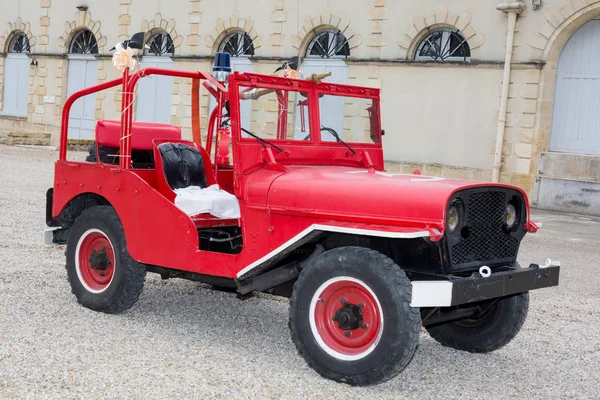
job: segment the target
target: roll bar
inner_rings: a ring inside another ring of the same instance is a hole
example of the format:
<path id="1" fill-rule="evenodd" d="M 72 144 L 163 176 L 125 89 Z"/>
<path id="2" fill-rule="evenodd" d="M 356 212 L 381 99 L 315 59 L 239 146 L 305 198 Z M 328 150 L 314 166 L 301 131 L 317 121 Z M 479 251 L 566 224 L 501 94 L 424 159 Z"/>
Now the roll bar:
<path id="1" fill-rule="evenodd" d="M 59 155 L 59 161 L 66 161 L 68 138 L 68 125 L 70 112 L 73 104 L 79 98 L 121 85 L 122 85 L 121 124 L 120 151 L 120 168 L 129 170 L 131 155 L 131 130 L 133 114 L 133 94 L 137 83 L 141 78 L 152 75 L 168 76 L 192 79 L 193 95 L 199 97 L 200 87 L 199 82 L 206 79 L 216 87 L 216 98 L 219 105 L 216 119 L 219 127 L 222 119 L 222 105 L 226 98 L 227 89 L 208 73 L 156 68 L 151 68 L 142 69 L 130 75 L 128 69 L 124 70 L 122 78 L 113 80 L 89 87 L 74 93 L 68 98 L 63 107 Z M 193 138 L 200 146 L 200 118 L 193 118 Z M 199 114 L 199 101 L 192 101 L 192 115 Z"/>
<path id="2" fill-rule="evenodd" d="M 68 132 L 68 124 L 70 111 L 73 104 L 76 100 L 84 96 L 89 95 L 104 90 L 115 87 L 122 83 L 123 79 L 116 79 L 84 89 L 73 94 L 66 101 L 63 108 L 61 120 L 61 132 L 59 152 L 59 161 L 65 161 L 66 159 Z"/>

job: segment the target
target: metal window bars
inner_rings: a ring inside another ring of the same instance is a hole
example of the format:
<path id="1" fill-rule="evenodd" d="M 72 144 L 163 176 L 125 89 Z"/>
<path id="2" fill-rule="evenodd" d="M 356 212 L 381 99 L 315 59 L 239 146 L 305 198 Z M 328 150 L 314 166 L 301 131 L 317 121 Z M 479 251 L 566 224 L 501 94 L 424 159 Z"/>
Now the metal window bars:
<path id="1" fill-rule="evenodd" d="M 457 31 L 445 30 L 438 30 L 431 33 L 424 38 L 419 46 L 418 46 L 415 59 L 420 60 L 447 61 L 468 61 L 470 58 L 470 49 L 466 39 Z"/>
<path id="2" fill-rule="evenodd" d="M 93 32 L 87 29 L 83 29 L 76 33 L 73 37 L 71 41 L 69 49 L 69 53 L 74 54 L 98 54 L 98 46 L 97 41 Z"/>
<path id="3" fill-rule="evenodd" d="M 173 41 L 171 37 L 168 33 L 163 31 L 155 33 L 150 37 L 147 43 L 148 47 L 147 54 L 157 56 L 168 56 L 174 54 L 174 46 Z"/>
<path id="4" fill-rule="evenodd" d="M 344 34 L 339 30 L 326 30 L 316 35 L 311 41 L 308 46 L 306 54 L 307 57 L 322 58 L 347 58 L 350 54 L 349 38 L 346 38 Z"/>
<path id="5" fill-rule="evenodd" d="M 254 47 L 252 39 L 246 32 L 242 31 L 237 31 L 229 34 L 223 39 L 219 47 L 219 52 L 225 52 L 229 53 L 233 57 L 243 57 L 254 56 Z"/>
<path id="6" fill-rule="evenodd" d="M 26 34 L 22 32 L 19 32 L 14 35 L 10 43 L 9 48 L 9 53 L 30 53 L 30 44 Z"/>

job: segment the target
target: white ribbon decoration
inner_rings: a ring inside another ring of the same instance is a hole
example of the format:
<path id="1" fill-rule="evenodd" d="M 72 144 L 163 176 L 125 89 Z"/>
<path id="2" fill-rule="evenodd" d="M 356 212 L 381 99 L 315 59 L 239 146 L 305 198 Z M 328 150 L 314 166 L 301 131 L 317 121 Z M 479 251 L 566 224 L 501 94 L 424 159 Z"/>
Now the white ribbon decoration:
<path id="1" fill-rule="evenodd" d="M 112 58 L 113 64 L 116 67 L 122 72 L 127 68 L 130 70 L 134 70 L 138 63 L 133 57 L 134 55 L 133 49 L 129 47 L 125 49 L 120 42 L 115 45 L 115 51 Z"/>

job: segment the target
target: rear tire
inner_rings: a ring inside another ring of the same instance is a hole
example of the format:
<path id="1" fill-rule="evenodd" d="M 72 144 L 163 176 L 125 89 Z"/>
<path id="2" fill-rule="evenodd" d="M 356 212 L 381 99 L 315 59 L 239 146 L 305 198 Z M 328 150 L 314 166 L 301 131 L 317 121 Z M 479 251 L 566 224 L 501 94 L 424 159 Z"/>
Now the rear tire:
<path id="1" fill-rule="evenodd" d="M 403 270 L 387 257 L 375 251 L 359 247 L 341 247 L 326 252 L 314 259 L 301 273 L 295 284 L 290 303 L 290 315 L 289 324 L 292 338 L 299 353 L 313 369 L 323 377 L 357 386 L 373 385 L 387 381 L 401 372 L 410 362 L 418 345 L 421 322 L 419 309 L 410 307 L 412 287 Z"/>
<path id="2" fill-rule="evenodd" d="M 96 206 L 85 210 L 75 221 L 70 230 L 66 252 L 66 266 L 67 274 L 73 293 L 80 304 L 93 310 L 108 313 L 117 313 L 130 309 L 138 299 L 143 289 L 146 272 L 145 265 L 137 262 L 130 257 L 127 249 L 123 227 L 117 214 L 111 206 Z"/>
<path id="3" fill-rule="evenodd" d="M 444 346 L 475 353 L 485 353 L 494 351 L 508 344 L 518 333 L 522 327 L 527 316 L 529 303 L 529 293 L 522 293 L 499 300 L 487 313 L 478 318 L 469 318 L 433 326 L 426 327 L 431 337 Z"/>

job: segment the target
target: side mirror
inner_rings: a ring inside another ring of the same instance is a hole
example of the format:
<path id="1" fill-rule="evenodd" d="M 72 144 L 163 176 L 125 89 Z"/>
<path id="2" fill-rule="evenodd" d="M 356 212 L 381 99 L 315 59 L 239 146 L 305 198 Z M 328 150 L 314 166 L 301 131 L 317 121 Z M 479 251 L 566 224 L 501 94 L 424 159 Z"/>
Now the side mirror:
<path id="1" fill-rule="evenodd" d="M 381 135 L 384 136 L 385 135 L 385 131 L 383 128 L 381 131 Z"/>
<path id="2" fill-rule="evenodd" d="M 141 50 L 144 46 L 145 36 L 145 32 L 139 32 L 134 34 L 128 42 L 128 47 L 135 49 Z"/>

